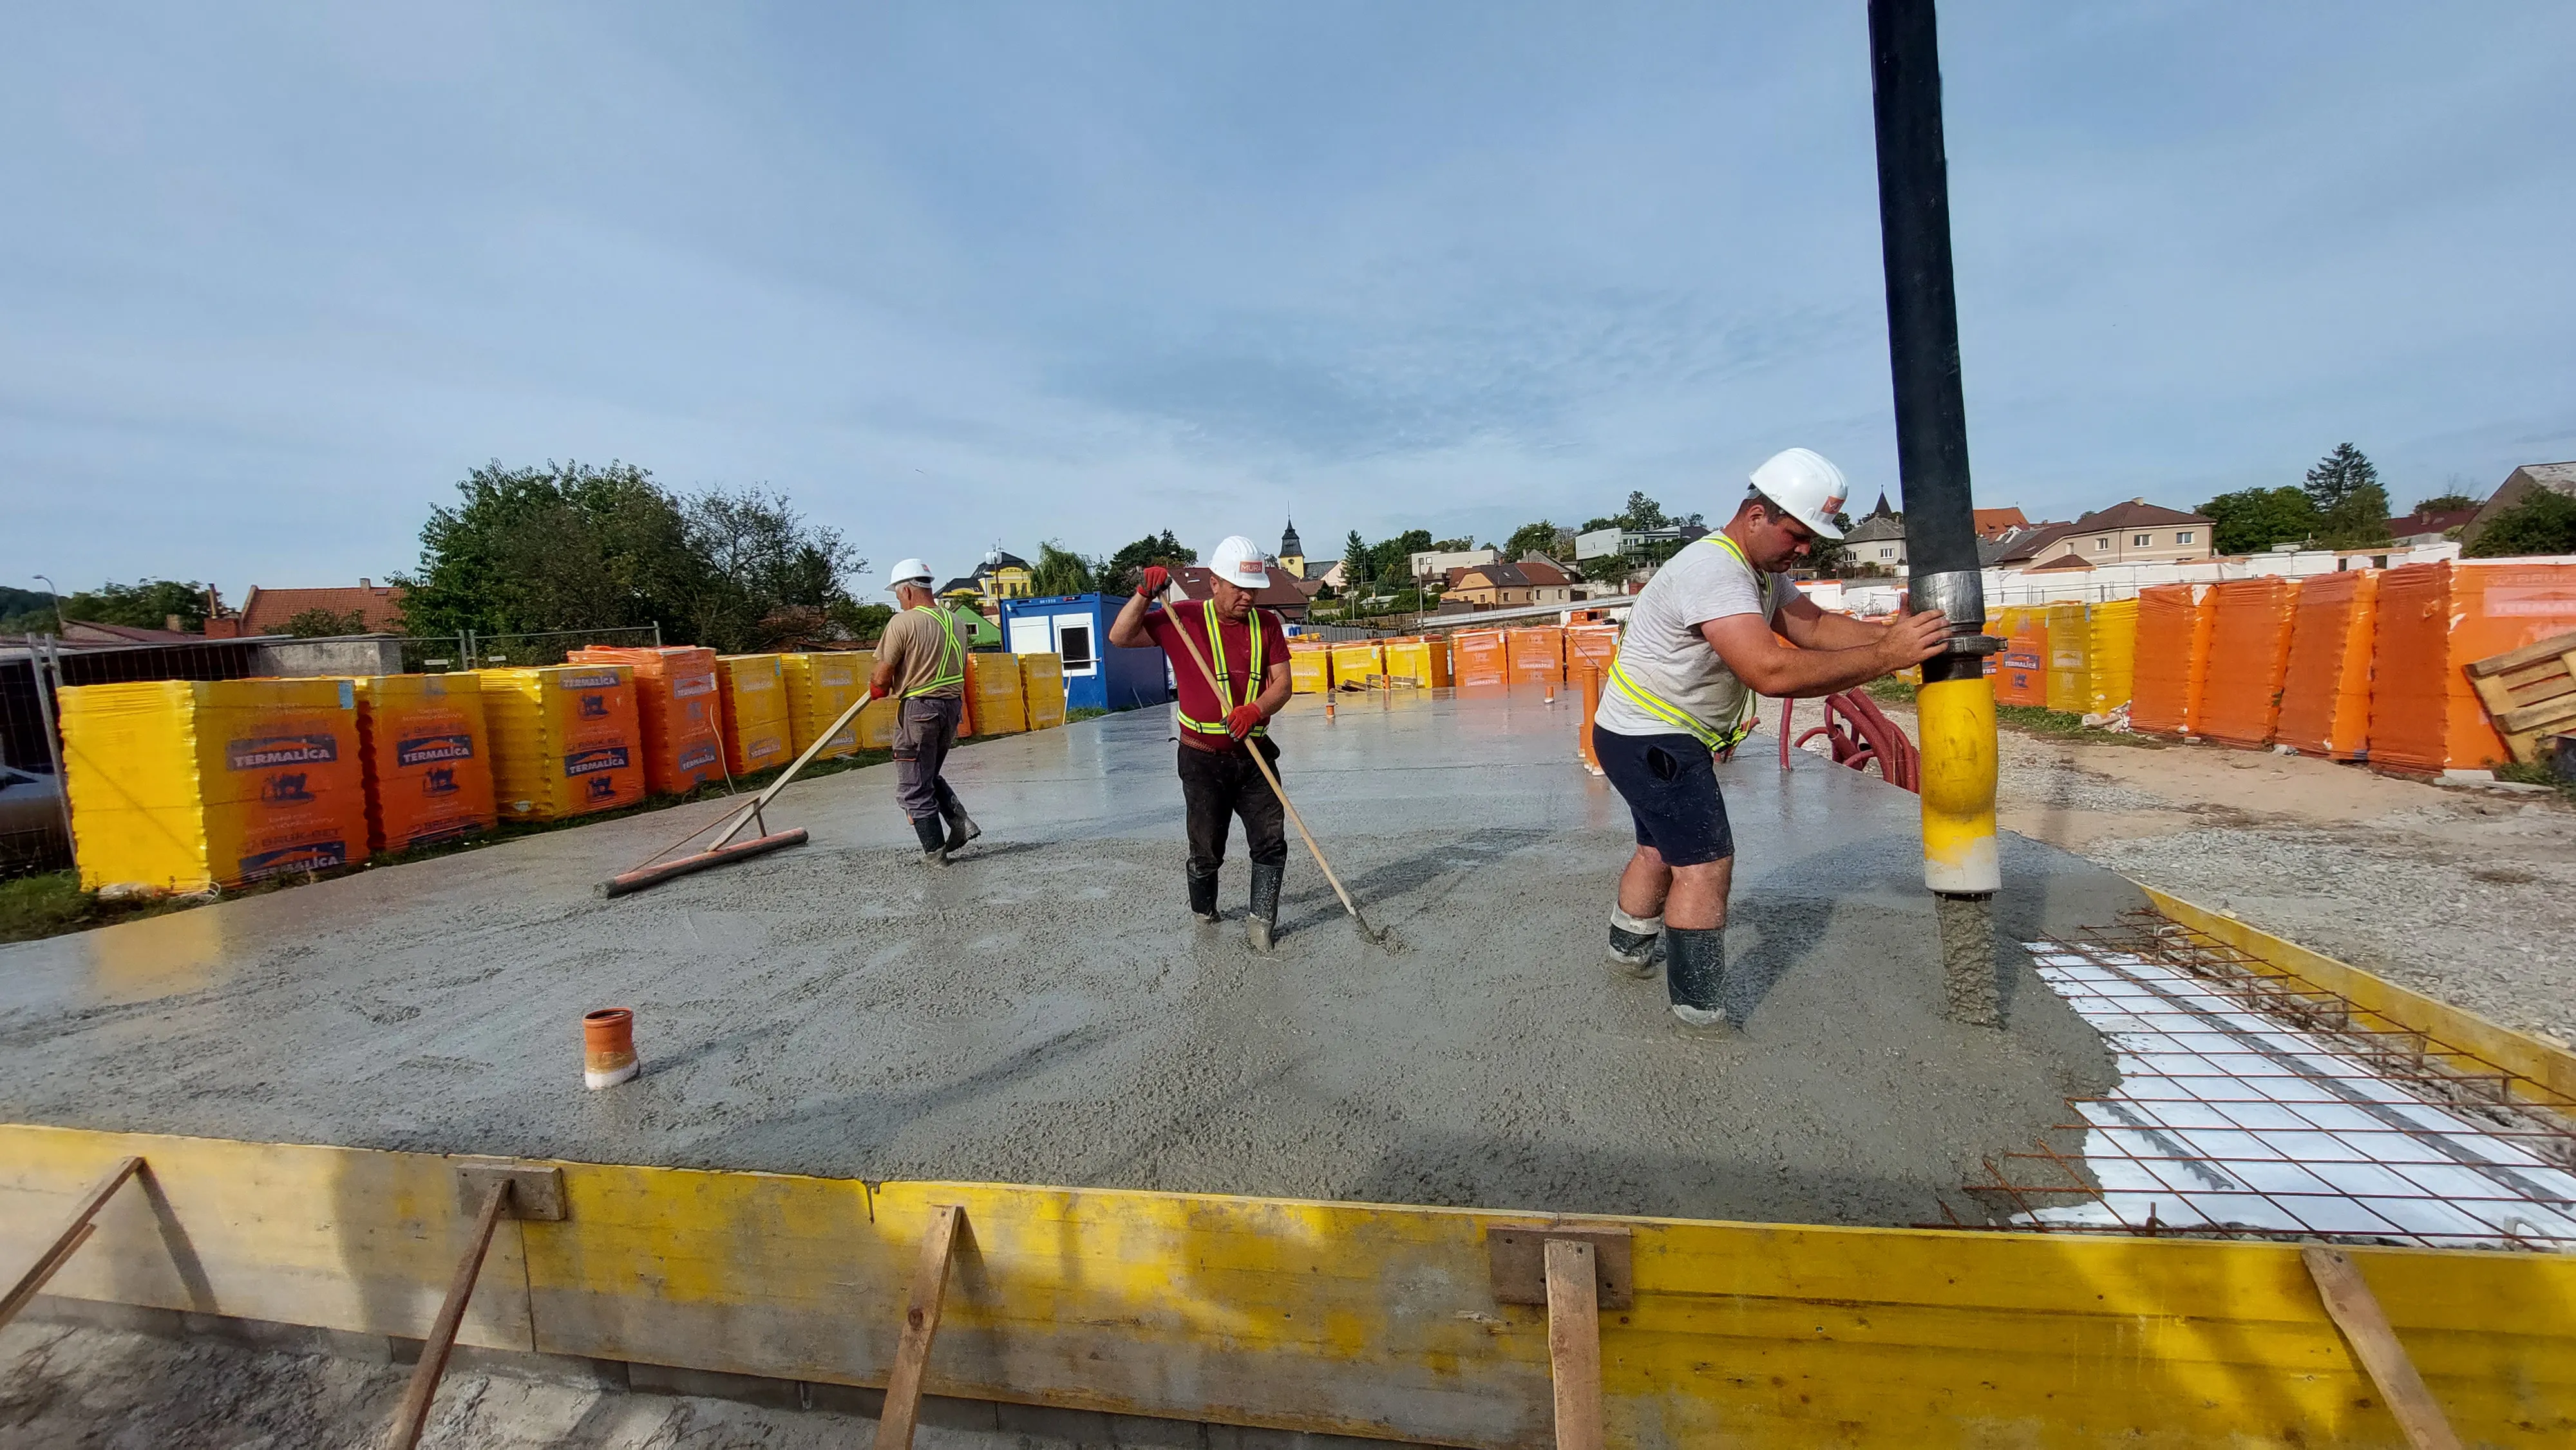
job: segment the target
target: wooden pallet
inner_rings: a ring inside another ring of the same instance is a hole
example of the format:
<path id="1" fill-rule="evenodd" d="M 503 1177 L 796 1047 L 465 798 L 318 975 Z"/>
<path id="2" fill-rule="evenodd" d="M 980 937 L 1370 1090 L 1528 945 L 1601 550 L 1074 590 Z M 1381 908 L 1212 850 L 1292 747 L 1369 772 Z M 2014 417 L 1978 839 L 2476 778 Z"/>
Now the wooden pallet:
<path id="1" fill-rule="evenodd" d="M 2569 633 L 2465 665 L 2465 671 L 2516 761 L 2529 764 L 2542 762 L 2539 740 L 2546 735 L 2576 732 L 2576 633 Z"/>

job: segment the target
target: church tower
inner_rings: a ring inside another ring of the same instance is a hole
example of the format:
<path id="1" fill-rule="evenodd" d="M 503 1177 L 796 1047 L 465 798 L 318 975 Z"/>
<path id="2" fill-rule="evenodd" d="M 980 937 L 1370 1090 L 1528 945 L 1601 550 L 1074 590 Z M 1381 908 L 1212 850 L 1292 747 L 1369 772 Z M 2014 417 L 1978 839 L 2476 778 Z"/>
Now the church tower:
<path id="1" fill-rule="evenodd" d="M 1305 558 L 1300 540 L 1291 518 L 1284 532 L 1277 558 L 1278 564 L 1296 579 L 1305 579 Z"/>

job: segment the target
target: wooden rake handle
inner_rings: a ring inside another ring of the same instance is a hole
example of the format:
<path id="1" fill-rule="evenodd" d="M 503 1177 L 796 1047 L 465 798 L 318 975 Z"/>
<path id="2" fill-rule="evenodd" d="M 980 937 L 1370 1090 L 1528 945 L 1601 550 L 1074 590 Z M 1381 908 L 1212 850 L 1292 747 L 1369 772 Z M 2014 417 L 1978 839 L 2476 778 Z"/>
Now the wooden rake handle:
<path id="1" fill-rule="evenodd" d="M 1278 798 L 1286 815 L 1308 847 L 1318 866 L 1364 937 L 1375 942 L 1378 934 L 1368 923 L 1331 867 L 1285 791 L 1282 783 L 1248 734 L 1240 741 Z M 1222 707 L 1228 703 L 1204 655 L 1174 616 L 1173 629 Z M 1253 628 L 1259 628 L 1257 616 L 1251 622 Z M 1256 693 L 1261 685 L 1255 681 Z"/>

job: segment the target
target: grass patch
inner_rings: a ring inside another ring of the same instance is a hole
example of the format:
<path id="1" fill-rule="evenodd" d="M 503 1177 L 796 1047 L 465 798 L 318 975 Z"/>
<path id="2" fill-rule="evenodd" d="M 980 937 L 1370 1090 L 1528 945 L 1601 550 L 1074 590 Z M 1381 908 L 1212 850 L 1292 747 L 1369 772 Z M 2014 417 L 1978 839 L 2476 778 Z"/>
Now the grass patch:
<path id="1" fill-rule="evenodd" d="M 2000 702 L 1995 706 L 1998 727 L 2033 736 L 2068 741 L 2158 748 L 2161 742 L 2134 733 L 2113 731 L 2085 725 L 2080 714 Z M 1890 675 L 1870 682 L 1862 688 L 1873 698 L 1910 707 L 1916 704 L 1917 685 Z"/>
<path id="2" fill-rule="evenodd" d="M 2549 766 L 2516 762 L 2497 763 L 2491 770 L 2498 781 L 2553 787 L 2566 801 L 2576 805 L 2576 781 L 2560 777 Z"/>
<path id="3" fill-rule="evenodd" d="M 1069 724 L 1092 719 L 1105 717 L 1111 711 L 1100 707 L 1075 707 L 1068 710 L 1065 721 Z"/>
<path id="4" fill-rule="evenodd" d="M 75 872 L 63 871 L 20 877 L 0 883 L 0 944 L 28 941 L 131 919 L 151 916 L 197 904 L 196 900 L 148 899 L 129 901 L 101 901 L 96 893 L 80 889 Z"/>

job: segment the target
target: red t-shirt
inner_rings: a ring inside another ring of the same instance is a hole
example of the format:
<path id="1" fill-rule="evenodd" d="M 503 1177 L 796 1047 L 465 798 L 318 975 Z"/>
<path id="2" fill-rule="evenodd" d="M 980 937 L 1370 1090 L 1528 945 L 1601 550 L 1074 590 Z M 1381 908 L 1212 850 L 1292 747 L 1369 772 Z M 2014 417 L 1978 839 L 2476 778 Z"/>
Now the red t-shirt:
<path id="1" fill-rule="evenodd" d="M 1156 605 L 1146 611 L 1142 625 L 1170 659 L 1181 711 L 1195 720 L 1220 724 L 1233 707 L 1257 701 L 1262 689 L 1261 681 L 1250 674 L 1251 626 L 1218 619 L 1229 699 L 1219 705 L 1206 677 L 1179 636 L 1184 630 L 1212 672 L 1218 668 L 1218 653 L 1210 649 L 1206 629 L 1206 605 L 1193 601 L 1172 608 Z M 1262 630 L 1262 673 L 1285 665 L 1289 658 L 1286 636 L 1276 613 L 1256 607 L 1252 614 Z M 1209 750 L 1232 750 L 1236 744 L 1228 735 L 1203 735 L 1184 729 L 1179 733 L 1183 740 Z"/>

